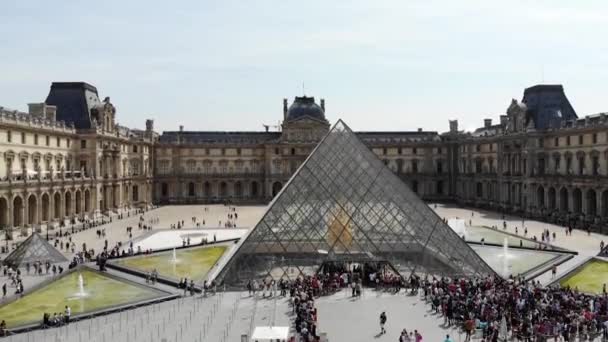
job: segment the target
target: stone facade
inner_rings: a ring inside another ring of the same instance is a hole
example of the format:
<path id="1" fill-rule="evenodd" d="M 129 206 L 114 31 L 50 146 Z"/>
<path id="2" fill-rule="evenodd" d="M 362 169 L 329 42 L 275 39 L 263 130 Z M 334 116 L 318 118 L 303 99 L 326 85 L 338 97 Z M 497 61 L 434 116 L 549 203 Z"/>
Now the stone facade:
<path id="1" fill-rule="evenodd" d="M 0 150 L 2 154 L 0 161 L 0 227 L 32 228 L 53 227 L 80 219 L 89 219 L 99 215 L 114 216 L 125 210 L 149 206 L 152 202 L 152 172 L 151 165 L 154 142 L 157 138 L 150 120 L 145 131 L 133 130 L 115 124 L 116 109 L 108 98 L 100 102 L 95 88 L 85 83 L 53 83 L 48 99 L 43 103 L 31 103 L 28 114 L 0 107 Z M 73 110 L 67 113 L 58 106 L 49 104 L 56 93 L 69 90 L 72 94 L 60 101 L 62 105 Z M 77 116 L 86 116 L 88 123 Z M 58 120 L 62 116 L 70 121 Z M 83 106 L 74 106 L 78 102 Z"/>
<path id="2" fill-rule="evenodd" d="M 296 97 L 291 105 L 284 99 L 282 125 L 265 131 L 167 131 L 157 136 L 149 119 L 143 132 L 115 125 L 116 109 L 109 100 L 99 101 L 96 88 L 84 83 L 54 83 L 46 103 L 30 105 L 30 114 L 3 110 L 0 119 L 0 144 L 3 157 L 0 167 L 0 223 L 4 226 L 25 226 L 29 224 L 48 224 L 79 215 L 112 214 L 128 208 L 157 204 L 214 203 L 267 203 L 277 194 L 331 127 L 325 116 L 325 100 L 316 101 L 311 97 Z M 601 229 L 608 217 L 608 122 L 605 113 L 579 118 L 560 85 L 540 85 L 525 89 L 522 101 L 512 100 L 497 124 L 485 118 L 483 126 L 472 132 L 459 131 L 457 120 L 450 121 L 450 130 L 444 133 L 421 130 L 405 131 L 356 132 L 387 166 L 426 201 L 447 201 L 522 215 L 559 223 Z M 73 108 L 71 100 L 81 97 L 79 104 L 87 110 L 76 114 L 61 108 Z"/>

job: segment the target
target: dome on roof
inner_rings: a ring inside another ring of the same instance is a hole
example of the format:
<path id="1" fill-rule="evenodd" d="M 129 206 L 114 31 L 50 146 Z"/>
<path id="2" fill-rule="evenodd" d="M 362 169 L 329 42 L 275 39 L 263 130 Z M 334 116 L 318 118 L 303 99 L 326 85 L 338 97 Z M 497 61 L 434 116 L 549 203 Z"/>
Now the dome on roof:
<path id="1" fill-rule="evenodd" d="M 301 118 L 307 116 L 319 120 L 326 121 L 324 110 L 323 108 L 315 103 L 314 97 L 308 97 L 304 96 L 302 97 L 295 97 L 295 99 L 287 111 L 286 120 L 289 121 Z"/>

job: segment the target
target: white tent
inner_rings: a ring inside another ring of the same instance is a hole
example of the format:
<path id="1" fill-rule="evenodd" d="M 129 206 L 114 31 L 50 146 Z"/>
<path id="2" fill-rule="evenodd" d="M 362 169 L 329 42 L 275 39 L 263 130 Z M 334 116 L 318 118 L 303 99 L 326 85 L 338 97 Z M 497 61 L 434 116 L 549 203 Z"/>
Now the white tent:
<path id="1" fill-rule="evenodd" d="M 278 340 L 282 342 L 286 342 L 289 337 L 289 327 L 279 327 L 263 326 L 259 326 L 255 328 L 255 329 L 251 338 L 251 342 L 274 342 Z"/>

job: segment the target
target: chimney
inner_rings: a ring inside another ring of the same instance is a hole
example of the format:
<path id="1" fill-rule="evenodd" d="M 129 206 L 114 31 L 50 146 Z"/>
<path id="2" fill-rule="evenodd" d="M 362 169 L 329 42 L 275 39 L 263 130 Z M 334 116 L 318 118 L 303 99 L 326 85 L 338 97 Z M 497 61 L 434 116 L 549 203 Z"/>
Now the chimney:
<path id="1" fill-rule="evenodd" d="M 486 128 L 490 128 L 492 124 L 492 119 L 486 119 L 488 118 L 484 119 L 484 127 Z"/>
<path id="2" fill-rule="evenodd" d="M 449 120 L 449 125 L 450 133 L 457 133 L 458 131 L 458 120 Z"/>
<path id="3" fill-rule="evenodd" d="M 153 131 L 154 127 L 154 120 L 150 119 L 146 120 L 146 130 L 149 132 Z"/>
<path id="4" fill-rule="evenodd" d="M 501 115 L 500 118 L 500 124 L 503 128 L 507 126 L 508 120 L 508 115 Z"/>
<path id="5" fill-rule="evenodd" d="M 179 131 L 182 132 L 183 132 L 183 127 L 185 126 L 181 125 L 179 127 Z"/>
<path id="6" fill-rule="evenodd" d="M 57 107 L 52 105 L 48 105 L 45 103 L 28 103 L 28 111 L 30 115 L 38 117 L 44 119 L 55 121 L 56 117 L 56 111 Z"/>
<path id="7" fill-rule="evenodd" d="M 321 98 L 323 99 L 320 99 L 320 106 L 324 113 L 325 111 L 325 99 Z"/>
<path id="8" fill-rule="evenodd" d="M 56 116 L 57 106 L 51 105 L 46 105 L 45 103 L 45 108 L 46 108 L 45 112 L 45 116 L 47 119 L 48 120 L 52 121 L 56 121 Z"/>
<path id="9" fill-rule="evenodd" d="M 287 118 L 288 106 L 288 101 L 285 97 L 283 100 L 283 108 L 284 120 L 288 119 Z"/>

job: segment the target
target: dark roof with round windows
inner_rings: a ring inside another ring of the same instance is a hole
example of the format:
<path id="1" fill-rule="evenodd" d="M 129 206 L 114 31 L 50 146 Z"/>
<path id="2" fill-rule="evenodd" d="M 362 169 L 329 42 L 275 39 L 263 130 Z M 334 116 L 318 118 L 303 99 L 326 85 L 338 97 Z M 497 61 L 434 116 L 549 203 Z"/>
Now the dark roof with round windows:
<path id="1" fill-rule="evenodd" d="M 303 97 L 295 97 L 294 101 L 289 108 L 287 112 L 286 119 L 288 121 L 299 119 L 304 117 L 308 117 L 322 121 L 326 121 L 325 114 L 323 108 L 315 103 L 314 97 L 301 96 Z"/>

